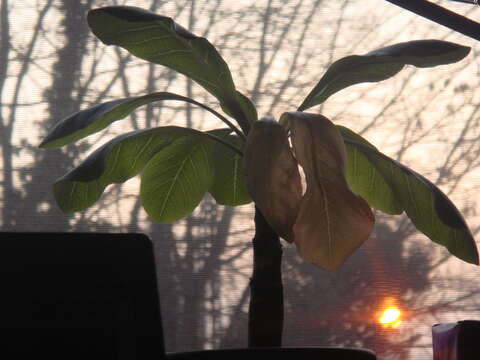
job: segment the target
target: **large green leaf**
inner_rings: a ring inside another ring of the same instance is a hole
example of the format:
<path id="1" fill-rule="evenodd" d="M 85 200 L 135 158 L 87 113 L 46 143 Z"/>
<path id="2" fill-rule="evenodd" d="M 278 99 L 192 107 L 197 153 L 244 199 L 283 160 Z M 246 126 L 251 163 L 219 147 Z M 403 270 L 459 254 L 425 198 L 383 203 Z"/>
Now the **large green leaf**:
<path id="1" fill-rule="evenodd" d="M 205 38 L 196 36 L 177 24 L 170 18 L 152 13 L 139 8 L 127 6 L 110 6 L 93 10 L 88 13 L 88 22 L 94 34 L 107 45 L 111 44 L 121 46 L 134 55 L 148 61 L 166 66 L 187 76 L 202 86 L 219 100 L 223 109 L 237 120 L 244 130 L 248 129 L 249 123 L 255 121 L 256 112 L 251 102 L 236 90 L 229 68 L 218 52 Z"/>
<path id="2" fill-rule="evenodd" d="M 353 144 L 359 143 L 371 148 L 373 152 L 378 150 L 375 147 L 363 138 L 349 129 L 348 128 L 337 125 L 345 141 L 348 158 L 346 169 L 346 175 L 347 181 L 351 189 L 356 193 L 360 195 L 373 207 L 387 214 L 400 214 L 405 210 L 390 185 L 376 167 L 372 166 L 368 157 Z"/>
<path id="3" fill-rule="evenodd" d="M 215 174 L 213 182 L 209 190 L 210 193 L 219 204 L 233 206 L 246 204 L 252 202 L 246 186 L 246 177 L 243 162 L 243 157 L 239 154 L 225 147 L 223 144 L 217 143 L 215 145 L 213 158 L 215 166 Z M 212 134 L 239 148 L 243 147 L 243 142 L 238 136 L 229 134 L 226 132 L 212 131 Z"/>
<path id="4" fill-rule="evenodd" d="M 204 133 L 186 128 L 169 126 L 130 132 L 119 136 L 105 144 L 90 155 L 77 167 L 55 182 L 54 187 L 55 197 L 61 209 L 66 213 L 70 213 L 86 209 L 97 201 L 107 186 L 113 183 L 122 183 L 139 173 L 156 153 L 164 151 L 182 139 L 189 138 L 198 139 L 208 137 Z"/>
<path id="5" fill-rule="evenodd" d="M 340 127 L 348 152 L 348 158 L 347 173 L 350 172 L 348 178 L 350 185 L 354 191 L 363 197 L 374 207 L 385 212 L 397 214 L 405 211 L 407 215 L 412 221 L 416 228 L 435 242 L 446 247 L 453 255 L 467 262 L 475 264 L 479 264 L 478 253 L 474 238 L 462 216 L 455 206 L 441 190 L 420 174 L 392 159 L 380 152 L 359 135 L 345 128 Z"/>
<path id="6" fill-rule="evenodd" d="M 333 63 L 318 83 L 297 110 L 302 111 L 322 103 L 335 93 L 351 85 L 366 82 L 376 82 L 387 79 L 395 75 L 406 65 L 413 65 L 417 67 L 430 67 L 457 62 L 464 58 L 469 52 L 471 48 L 449 42 L 436 40 L 418 40 L 398 44 L 378 49 L 361 56 L 357 55 L 348 56 Z"/>
<path id="7" fill-rule="evenodd" d="M 151 218 L 159 222 L 172 222 L 184 217 L 193 211 L 211 186 L 214 176 L 214 164 L 212 160 L 213 143 L 208 137 L 190 134 L 177 140 L 161 151 L 154 155 L 145 167 L 142 173 L 140 195 L 142 205 Z"/>
<path id="8" fill-rule="evenodd" d="M 112 123 L 116 121 L 124 118 L 140 106 L 157 101 L 168 100 L 182 101 L 194 104 L 209 111 L 222 119 L 223 117 L 212 109 L 205 105 L 187 97 L 167 92 L 157 92 L 142 96 L 119 99 L 99 104 L 93 107 L 76 113 L 58 122 L 41 143 L 40 147 L 48 149 L 63 146 L 102 130 Z"/>

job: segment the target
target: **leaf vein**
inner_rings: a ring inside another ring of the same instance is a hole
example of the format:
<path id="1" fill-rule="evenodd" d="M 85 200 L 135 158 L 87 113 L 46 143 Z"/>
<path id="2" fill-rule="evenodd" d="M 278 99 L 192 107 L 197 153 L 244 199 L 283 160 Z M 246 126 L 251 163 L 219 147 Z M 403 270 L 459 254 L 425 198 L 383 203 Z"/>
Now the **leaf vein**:
<path id="1" fill-rule="evenodd" d="M 406 175 L 404 172 L 404 177 L 406 182 L 409 196 L 410 200 L 410 202 L 413 206 L 414 214 L 415 212 L 415 217 L 419 216 L 419 213 L 416 201 L 415 200 L 411 185 L 410 180 L 407 173 Z"/>
<path id="2" fill-rule="evenodd" d="M 327 195 L 326 190 L 323 183 L 321 181 L 317 182 L 319 183 L 324 201 L 324 209 L 325 217 L 327 225 L 328 250 L 328 261 L 330 262 L 332 257 L 333 247 L 332 242 L 333 244 L 333 236 L 331 226 L 329 207 L 329 204 Z"/>
<path id="3" fill-rule="evenodd" d="M 134 169 L 138 160 L 142 155 L 151 143 L 155 137 L 154 135 L 151 135 L 147 141 L 142 147 L 135 157 L 131 167 L 132 171 Z"/>
<path id="4" fill-rule="evenodd" d="M 238 171 L 238 156 L 235 156 L 234 159 L 234 163 L 233 190 L 233 203 L 236 204 L 238 196 L 237 191 L 238 193 L 238 188 L 237 190 L 238 185 L 237 181 Z"/>
<path id="5" fill-rule="evenodd" d="M 181 162 L 181 163 L 177 170 L 169 188 L 166 194 L 162 203 L 161 208 L 159 213 L 160 217 L 162 217 L 166 208 L 168 202 L 173 191 L 174 186 L 176 185 L 180 175 L 182 171 L 183 171 L 186 164 L 190 159 L 194 150 L 192 149 Z M 182 187 L 182 184 L 180 182 L 180 186 Z M 185 198 L 184 196 L 184 201 L 186 201 Z M 182 188 L 183 193 L 184 189 Z"/>
<path id="6" fill-rule="evenodd" d="M 117 33 L 120 35 L 126 34 L 130 33 L 139 32 L 146 30 L 158 29 L 158 24 L 150 24 L 152 25 L 147 25 L 143 27 L 137 27 L 130 29 L 126 30 L 122 30 Z"/>
<path id="7" fill-rule="evenodd" d="M 164 56 L 179 53 L 184 53 L 191 54 L 192 52 L 192 50 L 188 49 L 184 50 L 170 50 L 163 52 L 157 52 L 153 55 L 160 56 Z"/>
<path id="8" fill-rule="evenodd" d="M 127 46 L 134 45 L 139 45 L 147 43 L 153 41 L 166 39 L 170 38 L 174 38 L 169 34 L 167 35 L 157 36 L 145 39 L 132 41 L 126 41 L 122 42 Z"/>

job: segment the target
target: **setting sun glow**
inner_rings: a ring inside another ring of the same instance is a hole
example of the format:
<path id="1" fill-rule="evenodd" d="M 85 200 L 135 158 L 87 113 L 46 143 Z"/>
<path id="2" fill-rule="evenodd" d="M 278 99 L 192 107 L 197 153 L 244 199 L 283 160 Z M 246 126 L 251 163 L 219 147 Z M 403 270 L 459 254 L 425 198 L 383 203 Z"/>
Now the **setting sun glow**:
<path id="1" fill-rule="evenodd" d="M 386 308 L 385 308 L 382 313 L 378 320 L 379 322 L 383 327 L 396 328 L 400 325 L 401 321 L 401 311 L 396 307 L 391 306 Z"/>

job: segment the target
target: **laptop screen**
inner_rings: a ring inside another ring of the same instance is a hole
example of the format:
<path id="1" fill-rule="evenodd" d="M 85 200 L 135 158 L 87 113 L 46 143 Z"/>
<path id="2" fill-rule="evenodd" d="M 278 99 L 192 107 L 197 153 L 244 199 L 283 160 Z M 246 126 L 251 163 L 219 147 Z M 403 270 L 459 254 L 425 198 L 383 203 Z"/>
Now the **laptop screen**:
<path id="1" fill-rule="evenodd" d="M 2 289 L 0 299 L 0 359 L 17 359 L 43 355 L 50 359 L 103 359 L 163 359 L 164 348 L 152 245 L 146 235 L 136 234 L 60 233 L 0 233 L 0 285 Z"/>

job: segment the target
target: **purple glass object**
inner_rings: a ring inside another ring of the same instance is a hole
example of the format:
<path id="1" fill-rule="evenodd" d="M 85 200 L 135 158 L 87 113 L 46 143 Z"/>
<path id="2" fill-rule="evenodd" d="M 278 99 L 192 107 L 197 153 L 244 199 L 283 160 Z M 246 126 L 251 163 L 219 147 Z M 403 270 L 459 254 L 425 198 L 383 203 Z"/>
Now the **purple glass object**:
<path id="1" fill-rule="evenodd" d="M 466 320 L 455 323 L 437 324 L 432 327 L 433 360 L 476 360 L 480 359 L 480 321 L 470 320 Z"/>

